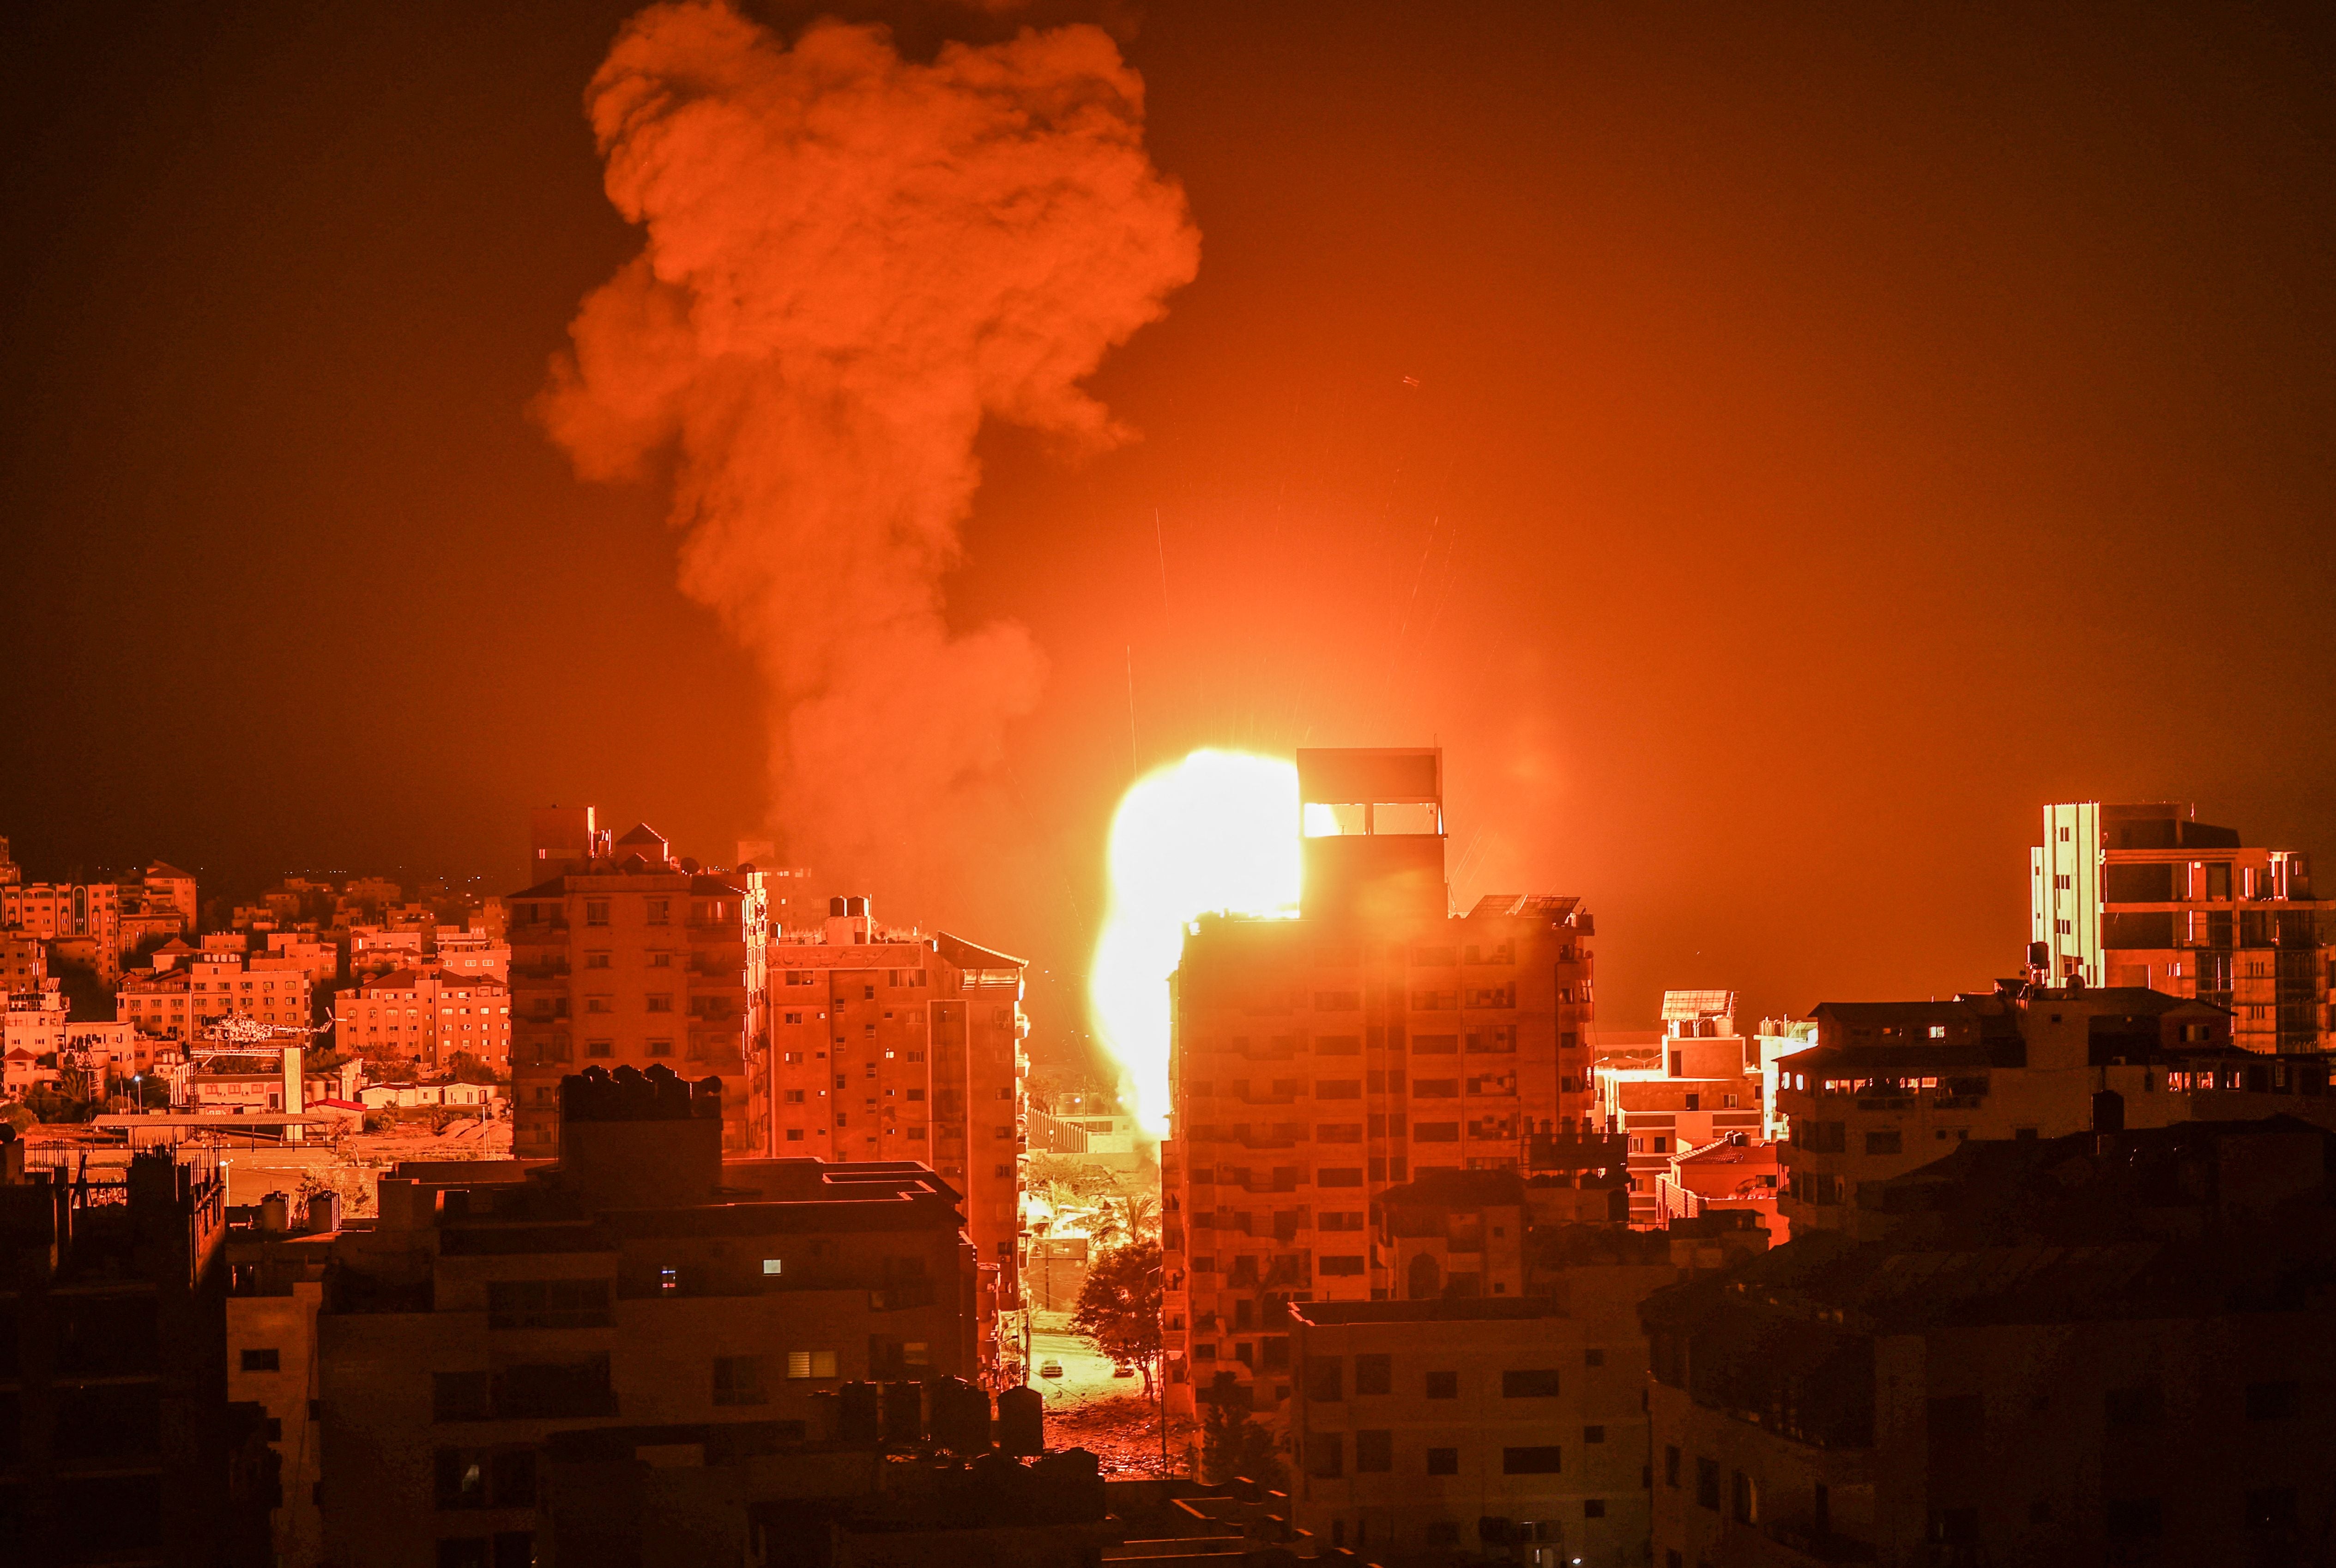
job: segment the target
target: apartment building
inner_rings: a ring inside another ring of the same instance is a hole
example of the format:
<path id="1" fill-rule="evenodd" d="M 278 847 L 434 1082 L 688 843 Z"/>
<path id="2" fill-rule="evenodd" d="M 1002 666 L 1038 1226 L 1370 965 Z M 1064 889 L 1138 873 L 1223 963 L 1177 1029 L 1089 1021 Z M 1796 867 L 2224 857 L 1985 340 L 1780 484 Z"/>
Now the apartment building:
<path id="1" fill-rule="evenodd" d="M 715 873 L 671 854 L 666 840 L 641 823 L 589 861 L 546 861 L 558 873 L 511 897 L 511 992 L 515 1157 L 543 1160 L 558 1154 L 557 1086 L 577 1067 L 663 1065 L 722 1078 L 737 1088 L 724 1098 L 726 1147 L 733 1154 L 763 1153 L 771 1147 L 764 955 L 769 933 L 757 873 Z"/>
<path id="2" fill-rule="evenodd" d="M 1646 1340 L 1636 1312 L 1645 1294 L 1680 1278 L 1668 1261 L 1578 1271 L 1567 1297 L 1295 1303 L 1287 1326 L 1299 1389 L 1291 1408 L 1292 1520 L 1320 1541 L 1374 1557 L 1527 1544 L 1563 1548 L 1541 1561 L 1615 1568 L 1640 1563 L 1648 1534 Z"/>
<path id="3" fill-rule="evenodd" d="M 2285 1118 L 1960 1145 L 1935 1164 L 1881 1183 L 1874 1209 L 1892 1228 L 1861 1243 L 1835 1234 L 1810 1234 L 1718 1274 L 1654 1293 L 1643 1310 L 1652 1349 L 1653 1561 L 1660 1564 L 2302 1563 L 2320 1559 L 2336 1490 L 2325 1456 L 2336 1447 L 2336 1309 L 2321 1287 L 2336 1248 L 2330 1135 Z"/>
<path id="4" fill-rule="evenodd" d="M 405 1164 L 382 1183 L 375 1227 L 338 1232 L 315 1324 L 326 1555 L 342 1567 L 532 1561 L 547 1462 L 565 1445 L 606 1440 L 631 1461 L 647 1428 L 667 1430 L 672 1463 L 701 1464 L 741 1443 L 766 1456 L 799 1446 L 829 1427 L 828 1407 L 869 1380 L 940 1379 L 974 1371 L 974 1262 L 952 1192 L 926 1168 L 906 1162 L 725 1159 L 724 1088 L 709 1079 L 688 1085 L 657 1063 L 648 1072 L 589 1070 L 559 1084 L 558 1165 L 531 1169 L 516 1162 Z"/>
<path id="5" fill-rule="evenodd" d="M 2292 1115 L 2336 1126 L 2336 1103 L 2325 1058 L 2284 1060 L 2234 1047 L 2227 1009 L 2149 989 L 2005 980 L 1993 994 L 1967 994 L 1942 1001 L 1824 1004 L 1814 1012 L 1818 1045 L 1779 1061 L 1779 1106 L 1790 1122 L 1790 1139 L 1781 1151 L 1787 1181 L 1778 1206 L 1794 1231 L 1858 1229 L 1867 1188 L 1940 1158 L 1964 1141 L 2055 1138 L 2083 1131 L 2162 1127 L 2184 1122 Z"/>
<path id="6" fill-rule="evenodd" d="M 1020 1162 L 1028 1146 L 1024 1088 L 1027 1020 L 1021 1008 L 1026 962 L 949 934 L 886 930 L 876 923 L 865 897 L 832 897 L 819 924 L 774 932 L 765 949 L 771 1017 L 770 1152 L 833 1159 L 907 1159 L 928 1164 L 960 1193 L 982 1269 L 979 1317 L 985 1360 L 993 1353 L 996 1313 L 1020 1305 Z"/>
<path id="7" fill-rule="evenodd" d="M 0 930 L 0 994 L 36 993 L 44 989 L 49 978 L 46 943 L 34 933 L 15 930 Z"/>
<path id="8" fill-rule="evenodd" d="M 112 1174 L 29 1153 L 10 1126 L 0 1125 L 0 1554 L 14 1567 L 133 1563 L 190 1568 L 267 1560 L 268 1457 L 258 1413 L 229 1406 L 225 1374 L 224 1179 L 214 1160 L 144 1151 Z"/>
<path id="9" fill-rule="evenodd" d="M 192 1042 L 207 1026 L 232 1014 L 279 1027 L 306 1027 L 311 1023 L 313 990 L 310 979 L 297 959 L 208 948 L 170 954 L 167 969 L 131 970 L 116 986 L 117 1018 L 134 1025 L 141 1035 L 156 1041 Z"/>
<path id="10" fill-rule="evenodd" d="M 2045 806 L 2042 844 L 2031 850 L 2031 938 L 2044 978 L 2112 987 L 2144 987 L 2231 1008 L 2234 1045 L 2259 1052 L 2314 1053 L 2336 1047 L 2336 959 L 2321 931 L 2336 901 L 2314 899 L 2308 857 L 2298 852 L 2245 846 L 2238 831 L 2199 822 L 2188 803 L 2117 804 L 2074 802 Z"/>
<path id="11" fill-rule="evenodd" d="M 71 944 L 67 950 L 77 960 L 92 966 L 102 983 L 110 984 L 121 974 L 121 887 L 114 882 L 18 883 L 0 884 L 0 926 L 17 928 L 45 942 Z"/>
<path id="12" fill-rule="evenodd" d="M 509 1067 L 511 1038 L 510 988 L 489 978 L 462 978 L 438 971 L 399 969 L 375 977 L 335 996 L 335 1044 L 341 1051 L 404 1057 L 433 1073 L 449 1070 L 457 1053 L 467 1055 L 500 1071 Z"/>
<path id="13" fill-rule="evenodd" d="M 1587 1032 L 1592 1014 L 1591 921 L 1574 899 L 1494 894 L 1455 918 L 1444 879 L 1441 752 L 1432 750 L 1299 751 L 1303 894 L 1297 920 L 1202 916 L 1188 933 L 1172 985 L 1172 1136 L 1163 1145 L 1169 1398 L 1189 1411 L 1198 1394 L 1271 1410 L 1284 1398 L 1284 1380 L 1260 1376 L 1252 1325 L 1294 1302 L 1385 1299 L 1396 1282 L 1368 1245 L 1368 1213 L 1377 1194 L 1433 1170 L 1554 1170 L 1594 1115 Z"/>
<path id="14" fill-rule="evenodd" d="M 1762 1130 L 1764 1086 L 1750 1041 L 1734 1032 L 1735 992 L 1724 990 L 1665 992 L 1662 1008 L 1663 1028 L 1654 1060 L 1644 1066 L 1600 1065 L 1595 1070 L 1598 1120 L 1606 1133 L 1624 1138 L 1629 1154 L 1630 1212 L 1634 1223 L 1662 1223 L 1664 1213 L 1658 1190 L 1679 1155 L 1735 1141 L 1757 1139 Z"/>

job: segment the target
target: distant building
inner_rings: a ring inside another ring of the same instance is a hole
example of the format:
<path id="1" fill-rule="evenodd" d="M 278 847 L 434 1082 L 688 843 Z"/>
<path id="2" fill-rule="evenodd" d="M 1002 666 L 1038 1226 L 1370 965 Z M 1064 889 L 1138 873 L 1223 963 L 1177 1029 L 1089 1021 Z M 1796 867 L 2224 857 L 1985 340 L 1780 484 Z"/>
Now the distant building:
<path id="1" fill-rule="evenodd" d="M 0 926 L 18 928 L 51 944 L 85 938 L 75 957 L 95 970 L 101 984 L 112 984 L 121 970 L 121 888 L 113 882 L 28 883 L 0 883 Z"/>
<path id="2" fill-rule="evenodd" d="M 41 992 L 49 978 L 46 942 L 36 934 L 20 930 L 0 930 L 0 994 L 11 995 Z"/>
<path id="3" fill-rule="evenodd" d="M 514 1155 L 547 1159 L 558 1154 L 557 1085 L 578 1067 L 665 1065 L 695 1076 L 717 1075 L 735 1088 L 725 1098 L 726 1150 L 737 1155 L 770 1150 L 770 1062 L 764 971 L 767 917 L 757 875 L 706 872 L 693 861 L 676 859 L 662 836 L 640 823 L 610 846 L 598 830 L 582 830 L 608 854 L 588 862 L 544 860 L 562 870 L 511 898 L 512 1058 L 515 1100 Z M 548 836 L 539 812 L 538 837 Z"/>
<path id="4" fill-rule="evenodd" d="M 1374 1198 L 1431 1170 L 1557 1170 L 1593 1115 L 1587 1033 L 1592 1015 L 1591 920 L 1572 898 L 1493 894 L 1455 918 L 1445 880 L 1440 750 L 1299 752 L 1304 892 L 1298 920 L 1203 916 L 1186 938 L 1173 985 L 1173 1136 L 1163 1144 L 1169 1400 L 1190 1410 L 1197 1396 L 1272 1411 L 1287 1398 L 1288 1380 L 1260 1369 L 1263 1325 L 1291 1301 L 1372 1300 L 1395 1283 L 1369 1246 L 1368 1213 Z"/>
<path id="5" fill-rule="evenodd" d="M 1789 1183 L 1779 1206 L 1797 1237 L 1809 1230 L 1855 1229 L 1864 1211 L 1866 1189 L 1943 1156 L 1962 1141 L 2054 1138 L 2083 1131 L 2162 1127 L 2184 1122 L 2290 1114 L 2336 1125 L 2336 1106 L 2325 1058 L 2282 1060 L 2234 1048 L 2227 1009 L 2144 989 L 2031 985 L 2007 979 L 1994 994 L 1967 994 L 1944 1001 L 1825 1004 L 1815 1011 L 1818 1045 L 1779 1061 L 1779 1108 L 1790 1118 L 1791 1138 L 1782 1152 Z"/>
<path id="6" fill-rule="evenodd" d="M 1762 1139 L 1772 1144 L 1785 1142 L 1789 1131 L 1784 1114 L 1778 1107 L 1778 1064 L 1784 1057 L 1809 1048 L 1817 1043 L 1817 1027 L 1814 1021 L 1773 1018 L 1760 1020 L 1755 1040 L 1761 1079 Z"/>
<path id="7" fill-rule="evenodd" d="M 866 1409 L 871 1443 L 882 1430 L 877 1379 L 905 1388 L 922 1430 L 921 1395 L 912 1382 L 974 1372 L 974 1261 L 949 1188 L 917 1164 L 725 1158 L 720 1088 L 683 1083 L 657 1063 L 649 1072 L 571 1077 L 560 1084 L 556 1167 L 499 1162 L 408 1164 L 382 1182 L 377 1224 L 337 1234 L 316 1329 L 326 1554 L 344 1568 L 436 1562 L 531 1562 L 531 1537 L 562 1505 L 546 1489 L 565 1443 L 607 1439 L 632 1466 L 641 1447 L 701 1466 L 734 1452 L 785 1455 Z M 816 1448 L 789 1466 L 814 1496 Z"/>
<path id="8" fill-rule="evenodd" d="M 1666 991 L 1663 1005 L 1664 1030 L 1653 1059 L 1643 1066 L 1601 1066 L 1596 1071 L 1599 1120 L 1606 1132 L 1627 1141 L 1631 1216 L 1636 1223 L 1661 1223 L 1664 1216 L 1658 1186 L 1671 1174 L 1676 1156 L 1741 1138 L 1756 1140 L 1762 1131 L 1764 1086 L 1757 1066 L 1747 1066 L 1747 1040 L 1735 1033 L 1733 991 Z"/>
<path id="9" fill-rule="evenodd" d="M 2188 803 L 2111 804 L 2076 803 L 2045 806 L 2043 843 L 2031 851 L 2031 930 L 2044 979 L 2117 988 L 2147 988 L 2232 1009 L 2232 1043 L 2259 1052 L 2313 1053 L 2336 1047 L 2336 970 L 2321 929 L 2336 901 L 2314 900 L 2307 856 L 2297 852 L 2244 846 L 2238 831 L 2200 823 Z"/>
<path id="10" fill-rule="evenodd" d="M 403 1057 L 433 1073 L 450 1069 L 455 1054 L 466 1054 L 501 1072 L 509 1066 L 511 1037 L 511 992 L 506 986 L 489 978 L 459 978 L 438 972 L 402 968 L 376 976 L 335 996 L 334 1045 L 342 1051 Z"/>
<path id="11" fill-rule="evenodd" d="M 2336 1446 L 2336 1307 L 2323 1285 L 2336 1248 L 2330 1135 L 2285 1118 L 1956 1145 L 1942 1159 L 1872 1189 L 1868 1212 L 1886 1227 L 1864 1243 L 1822 1232 L 1650 1297 L 1653 1559 L 1656 1563 L 2302 1563 L 2321 1559 L 2336 1485 L 2326 1457 Z"/>

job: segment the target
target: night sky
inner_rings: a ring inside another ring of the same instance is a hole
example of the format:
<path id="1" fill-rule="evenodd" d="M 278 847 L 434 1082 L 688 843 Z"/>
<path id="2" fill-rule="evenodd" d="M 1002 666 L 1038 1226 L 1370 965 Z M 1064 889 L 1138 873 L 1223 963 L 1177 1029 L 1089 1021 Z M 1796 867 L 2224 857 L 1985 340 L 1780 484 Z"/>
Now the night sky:
<path id="1" fill-rule="evenodd" d="M 1646 1027 L 1664 987 L 1736 986 L 1756 1013 L 1976 987 L 2018 965 L 2038 804 L 2049 799 L 2187 799 L 2257 842 L 2318 851 L 2336 891 L 2336 665 L 2331 651 L 2336 97 L 2325 9 L 1511 6 L 1166 5 L 1105 12 L 871 8 L 910 54 L 1083 15 L 1106 24 L 1145 83 L 1151 160 L 1183 186 L 1202 240 L 1199 273 L 1088 385 L 1142 439 L 1095 456 L 993 424 L 948 603 L 952 625 L 1020 620 L 1049 667 L 1036 710 L 1014 723 L 968 874 L 881 894 L 888 915 L 1075 968 L 1101 915 L 1103 832 L 1130 774 L 1200 745 L 1444 745 L 1455 890 L 1577 892 L 1598 915 L 1601 1020 Z M 582 94 L 630 6 L 130 7 L 15 6 L 0 34 L 0 644 L 6 659 L 0 827 L 35 876 L 167 858 L 216 874 L 393 867 L 517 881 L 530 804 L 593 802 L 715 862 L 766 823 L 765 709 L 754 664 L 677 583 L 667 477 L 589 483 L 526 413 L 581 300 L 642 245 L 605 194 Z M 790 32 L 810 8 L 748 8 Z"/>

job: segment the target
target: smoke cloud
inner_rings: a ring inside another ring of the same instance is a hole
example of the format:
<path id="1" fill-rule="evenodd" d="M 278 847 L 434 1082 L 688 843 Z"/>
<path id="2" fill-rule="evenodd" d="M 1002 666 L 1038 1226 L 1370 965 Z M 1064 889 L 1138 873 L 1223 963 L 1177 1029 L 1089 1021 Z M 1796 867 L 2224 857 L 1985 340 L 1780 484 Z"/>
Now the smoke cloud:
<path id="1" fill-rule="evenodd" d="M 535 413 L 588 479 L 637 478 L 671 453 L 683 584 L 755 658 L 769 691 L 773 803 L 789 855 L 833 874 L 910 891 L 930 872 L 939 822 L 1000 758 L 1006 726 L 1035 704 L 1046 662 L 1024 627 L 1002 620 L 961 632 L 948 624 L 942 589 L 979 476 L 973 446 L 983 419 L 996 416 L 1095 451 L 1128 434 L 1078 384 L 1196 273 L 1199 240 L 1180 188 L 1153 169 L 1143 146 L 1143 83 L 1100 29 L 1071 25 L 985 46 L 949 44 L 930 64 L 903 60 L 882 28 L 819 22 L 789 44 L 724 4 L 672 4 L 644 10 L 623 29 L 586 94 L 612 203 L 646 231 L 646 249 L 583 301 Z"/>

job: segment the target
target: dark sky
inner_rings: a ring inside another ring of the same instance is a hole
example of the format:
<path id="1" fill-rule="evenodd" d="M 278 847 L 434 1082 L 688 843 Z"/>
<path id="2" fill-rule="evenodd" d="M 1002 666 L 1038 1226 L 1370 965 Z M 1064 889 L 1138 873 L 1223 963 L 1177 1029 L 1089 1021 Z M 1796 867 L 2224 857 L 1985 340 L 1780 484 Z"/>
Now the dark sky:
<path id="1" fill-rule="evenodd" d="M 1768 8 L 1156 5 L 1114 24 L 1148 86 L 1153 159 L 1186 187 L 1204 241 L 1200 276 L 1093 383 L 1142 442 L 1073 465 L 1013 430 L 992 433 L 951 616 L 1023 619 L 1052 662 L 1043 705 L 1013 732 L 1007 777 L 1025 824 L 994 846 L 994 875 L 890 913 L 1076 966 L 1100 912 L 1103 828 L 1130 771 L 1198 745 L 1444 744 L 1456 890 L 1579 892 L 1598 914 L 1605 1022 L 1643 1027 L 1663 987 L 1735 985 L 1755 1010 L 1972 987 L 2015 964 L 2026 933 L 2026 851 L 2045 799 L 2188 798 L 2250 839 L 2336 853 L 2331 667 L 2331 46 L 2324 10 L 1898 6 Z M 1 828 L 36 874 L 161 857 L 242 874 L 315 865 L 515 872 L 528 804 L 593 801 L 717 861 L 763 810 L 762 706 L 748 663 L 676 587 L 662 487 L 584 484 L 522 413 L 580 297 L 639 247 L 603 195 L 580 94 L 628 6 L 415 5 L 366 7 L 19 6 L 0 33 L 0 256 Z M 911 50 L 991 26 L 947 10 L 895 15 Z"/>

